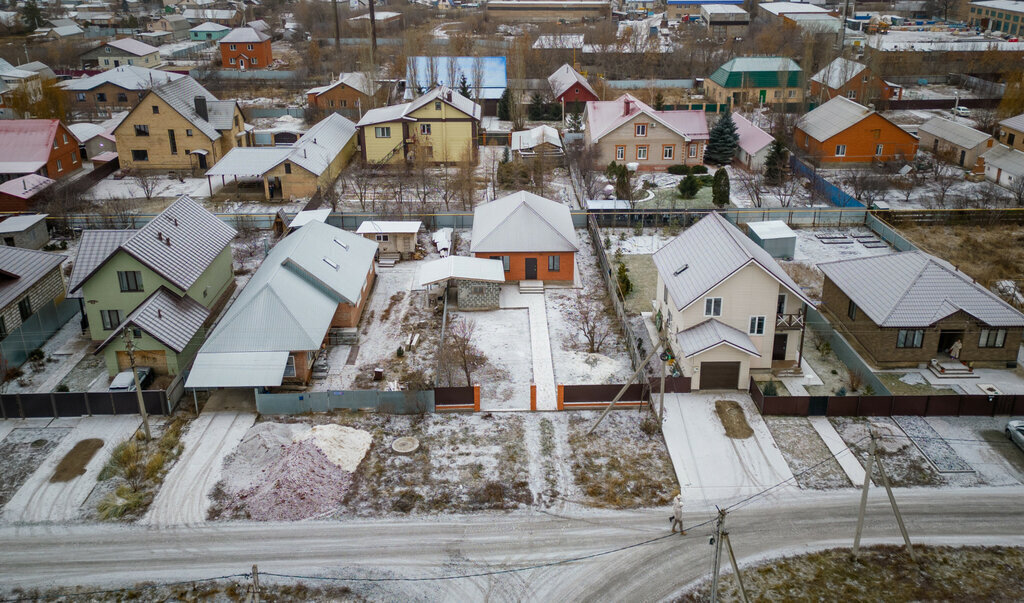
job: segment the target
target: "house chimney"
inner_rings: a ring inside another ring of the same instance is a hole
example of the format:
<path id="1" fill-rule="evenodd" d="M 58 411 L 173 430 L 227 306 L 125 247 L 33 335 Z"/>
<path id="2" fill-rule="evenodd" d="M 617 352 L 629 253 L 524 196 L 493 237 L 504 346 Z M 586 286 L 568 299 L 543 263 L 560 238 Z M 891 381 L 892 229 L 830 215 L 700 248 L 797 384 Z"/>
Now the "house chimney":
<path id="1" fill-rule="evenodd" d="M 174 218 L 173 221 L 174 226 L 176 227 L 178 226 L 178 222 L 176 218 Z"/>
<path id="2" fill-rule="evenodd" d="M 627 116 L 630 114 L 631 110 L 631 101 L 627 98 L 628 99 L 624 99 L 624 101 L 623 116 Z"/>
<path id="3" fill-rule="evenodd" d="M 158 312 L 157 314 L 158 318 L 162 318 L 162 313 L 161 309 L 158 308 Z"/>
<path id="4" fill-rule="evenodd" d="M 158 240 L 162 241 L 163 239 L 162 232 L 159 232 L 158 230 Z"/>
<path id="5" fill-rule="evenodd" d="M 194 99 L 194 105 L 196 113 L 205 121 L 208 121 L 208 117 L 207 102 L 206 98 L 202 96 L 195 96 Z"/>
<path id="6" fill-rule="evenodd" d="M 170 237 L 166 237 L 164 240 L 166 246 L 170 247 L 171 245 L 171 241 Z"/>

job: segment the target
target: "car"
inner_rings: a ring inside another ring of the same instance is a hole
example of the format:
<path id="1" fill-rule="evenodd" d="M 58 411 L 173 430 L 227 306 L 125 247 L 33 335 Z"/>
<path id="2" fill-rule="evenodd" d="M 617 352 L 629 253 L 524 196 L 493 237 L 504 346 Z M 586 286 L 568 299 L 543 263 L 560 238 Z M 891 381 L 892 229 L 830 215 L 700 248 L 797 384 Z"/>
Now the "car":
<path id="1" fill-rule="evenodd" d="M 1007 437 L 1023 451 L 1024 451 L 1024 420 L 1010 420 L 1007 424 L 1005 430 Z"/>
<path id="2" fill-rule="evenodd" d="M 964 117 L 968 117 L 971 115 L 971 111 L 969 108 L 962 106 L 957 106 L 952 109 L 952 113 L 957 116 Z"/>
<path id="3" fill-rule="evenodd" d="M 114 392 L 130 392 L 135 391 L 135 382 L 130 369 L 119 373 L 115 376 L 110 385 L 109 391 Z M 152 367 L 142 366 L 136 368 L 140 386 L 144 389 L 153 380 L 154 374 Z"/>

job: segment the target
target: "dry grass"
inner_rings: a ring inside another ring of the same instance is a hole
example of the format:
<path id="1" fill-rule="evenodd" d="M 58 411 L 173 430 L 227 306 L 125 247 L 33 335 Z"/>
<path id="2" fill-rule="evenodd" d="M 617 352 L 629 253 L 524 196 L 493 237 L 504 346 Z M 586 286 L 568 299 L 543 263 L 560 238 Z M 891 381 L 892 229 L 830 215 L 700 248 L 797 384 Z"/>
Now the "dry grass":
<path id="1" fill-rule="evenodd" d="M 919 563 L 912 563 L 903 547 L 881 546 L 862 549 L 857 562 L 851 559 L 849 549 L 834 549 L 770 561 L 742 570 L 745 588 L 751 600 L 768 601 L 875 601 L 990 601 L 1017 600 L 1024 584 L 1024 549 L 1005 547 L 969 547 L 963 548 L 914 546 Z M 740 600 L 736 579 L 727 574 L 720 583 L 720 597 L 727 601 Z M 681 596 L 679 601 L 705 601 L 710 595 L 710 582 L 704 581 L 695 589 Z"/>
<path id="2" fill-rule="evenodd" d="M 655 289 L 657 285 L 657 271 L 654 265 L 651 255 L 643 254 L 622 255 L 622 263 L 626 265 L 633 288 L 632 292 L 626 296 L 625 303 L 626 310 L 631 313 L 651 312 L 652 308 L 651 302 L 656 296 Z M 612 259 L 612 270 L 617 270 L 616 262 Z"/>
<path id="3" fill-rule="evenodd" d="M 216 601 L 252 601 L 249 591 L 251 583 L 243 580 L 222 581 L 195 582 L 166 586 L 158 586 L 150 582 L 142 583 L 123 589 L 119 595 L 112 592 L 108 600 Z M 348 586 L 342 584 L 326 583 L 309 586 L 301 582 L 291 583 L 280 583 L 261 581 L 260 594 L 264 600 L 279 602 L 335 602 L 366 601 L 364 597 L 354 593 Z M 95 600 L 94 596 L 81 595 L 76 593 L 94 591 L 96 586 L 60 588 L 45 590 L 15 588 L 6 593 L 12 598 L 23 600 Z"/>
<path id="4" fill-rule="evenodd" d="M 876 373 L 876 375 L 886 387 L 891 392 L 895 395 L 941 395 L 954 393 L 951 388 L 937 387 L 927 383 L 913 384 L 909 384 L 899 380 L 904 374 L 890 373 Z"/>
<path id="5" fill-rule="evenodd" d="M 796 283 L 800 285 L 805 293 L 811 298 L 815 300 L 821 299 L 824 276 L 817 268 L 810 264 L 797 261 L 779 261 L 779 263 L 786 272 Z"/>
<path id="6" fill-rule="evenodd" d="M 736 401 L 728 400 L 717 400 L 715 403 L 715 410 L 725 430 L 727 437 L 734 439 L 745 439 L 753 436 L 753 431 L 747 421 L 741 406 Z"/>
<path id="7" fill-rule="evenodd" d="M 800 487 L 806 489 L 830 489 L 850 487 L 851 482 L 837 461 L 831 457 L 831 453 L 821 438 L 806 417 L 765 416 L 764 419 L 787 463 L 792 470 Z"/>
<path id="8" fill-rule="evenodd" d="M 95 455 L 104 445 L 103 439 L 89 438 L 78 442 L 64 457 L 59 463 L 49 481 L 53 483 L 66 482 L 84 474 L 85 468 Z"/>

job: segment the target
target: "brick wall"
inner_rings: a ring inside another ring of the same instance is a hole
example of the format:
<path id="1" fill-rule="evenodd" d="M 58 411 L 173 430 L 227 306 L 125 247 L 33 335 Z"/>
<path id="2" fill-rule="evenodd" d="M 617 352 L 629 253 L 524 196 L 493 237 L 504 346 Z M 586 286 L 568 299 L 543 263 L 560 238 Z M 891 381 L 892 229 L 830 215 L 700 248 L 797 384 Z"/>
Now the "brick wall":
<path id="1" fill-rule="evenodd" d="M 51 301 L 61 302 L 65 297 L 65 284 L 59 267 L 52 270 L 27 291 L 30 300 L 33 314 Z M 3 316 L 5 328 L 10 333 L 22 325 L 18 304 L 25 296 L 21 295 L 10 304 L 0 310 L 0 316 Z"/>

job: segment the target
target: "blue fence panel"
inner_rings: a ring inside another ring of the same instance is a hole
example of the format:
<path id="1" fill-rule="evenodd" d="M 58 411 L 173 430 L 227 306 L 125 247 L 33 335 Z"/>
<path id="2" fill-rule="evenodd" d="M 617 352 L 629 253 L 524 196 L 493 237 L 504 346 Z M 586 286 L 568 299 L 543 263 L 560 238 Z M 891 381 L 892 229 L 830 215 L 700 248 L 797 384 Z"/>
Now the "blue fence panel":
<path id="1" fill-rule="evenodd" d="M 821 175 L 816 172 L 814 168 L 804 163 L 795 156 L 790 156 L 790 167 L 794 173 L 809 180 L 813 190 L 825 197 L 829 202 L 838 207 L 849 207 L 853 208 L 857 207 L 864 208 L 863 204 L 833 184 L 824 179 Z"/>

